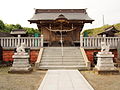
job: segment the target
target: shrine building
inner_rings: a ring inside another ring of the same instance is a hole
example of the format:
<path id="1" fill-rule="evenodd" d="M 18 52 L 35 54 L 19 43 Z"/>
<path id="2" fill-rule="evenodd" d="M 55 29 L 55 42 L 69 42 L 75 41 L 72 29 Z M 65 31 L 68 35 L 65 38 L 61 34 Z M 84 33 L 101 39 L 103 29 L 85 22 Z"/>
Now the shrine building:
<path id="1" fill-rule="evenodd" d="M 61 39 L 63 41 L 63 45 L 66 46 L 79 45 L 80 43 L 80 32 L 81 32 L 83 28 L 85 23 L 92 23 L 94 20 L 89 17 L 86 11 L 86 9 L 35 9 L 35 13 L 31 19 L 27 21 L 29 21 L 31 23 L 36 23 L 38 28 L 43 36 L 44 36 L 44 44 L 51 46 L 59 46 L 60 44 Z"/>

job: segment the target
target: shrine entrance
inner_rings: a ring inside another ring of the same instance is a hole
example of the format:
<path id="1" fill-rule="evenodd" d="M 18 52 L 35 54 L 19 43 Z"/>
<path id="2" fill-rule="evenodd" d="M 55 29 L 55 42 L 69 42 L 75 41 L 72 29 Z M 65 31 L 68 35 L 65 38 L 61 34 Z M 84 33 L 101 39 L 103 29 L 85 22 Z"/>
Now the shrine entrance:
<path id="1" fill-rule="evenodd" d="M 44 37 L 44 44 L 48 44 L 45 46 L 61 46 L 61 39 L 62 37 L 62 42 L 64 47 L 68 46 L 72 46 L 78 44 L 76 45 L 80 45 L 80 34 L 83 28 L 85 23 L 92 23 L 92 21 L 95 21 L 89 17 L 86 11 L 86 9 L 37 9 L 36 8 L 35 13 L 31 19 L 27 21 L 29 21 L 31 23 L 36 23 L 39 30 Z"/>
<path id="2" fill-rule="evenodd" d="M 67 47 L 68 46 L 73 46 L 72 41 L 72 37 L 69 33 L 71 32 L 63 31 L 56 31 L 58 32 L 53 32 L 53 33 L 55 36 L 55 40 L 53 41 L 52 42 L 50 46 L 61 46 L 61 41 L 63 45 L 63 46 Z"/>

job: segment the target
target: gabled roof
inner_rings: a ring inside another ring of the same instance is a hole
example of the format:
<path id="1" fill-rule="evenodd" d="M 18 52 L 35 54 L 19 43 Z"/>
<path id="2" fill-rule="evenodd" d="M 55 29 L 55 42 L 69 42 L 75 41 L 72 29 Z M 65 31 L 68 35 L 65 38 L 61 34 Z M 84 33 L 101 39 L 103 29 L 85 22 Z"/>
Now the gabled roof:
<path id="1" fill-rule="evenodd" d="M 111 31 L 116 33 L 120 31 L 118 30 L 113 26 L 107 28 L 106 27 L 105 32 Z"/>
<path id="2" fill-rule="evenodd" d="M 21 34 L 19 35 L 23 34 L 26 34 L 27 32 L 23 29 L 15 29 L 11 31 L 10 34 L 14 35 Z"/>
<path id="3" fill-rule="evenodd" d="M 115 28 L 114 26 L 111 26 L 109 27 L 103 30 L 105 30 L 105 31 L 98 34 L 99 35 L 108 34 L 108 32 L 115 33 L 116 33 L 120 32 L 120 31 Z"/>
<path id="4" fill-rule="evenodd" d="M 0 37 L 14 37 L 11 35 L 9 34 L 11 33 L 5 32 L 0 32 Z"/>
<path id="5" fill-rule="evenodd" d="M 86 11 L 86 9 L 37 9 L 36 8 L 35 13 L 31 19 L 28 21 L 32 22 L 30 21 L 43 20 L 55 20 L 58 16 L 62 14 L 63 15 L 69 20 L 83 20 L 84 22 L 84 20 L 88 21 L 92 21 L 90 22 L 95 21 L 89 17 Z"/>

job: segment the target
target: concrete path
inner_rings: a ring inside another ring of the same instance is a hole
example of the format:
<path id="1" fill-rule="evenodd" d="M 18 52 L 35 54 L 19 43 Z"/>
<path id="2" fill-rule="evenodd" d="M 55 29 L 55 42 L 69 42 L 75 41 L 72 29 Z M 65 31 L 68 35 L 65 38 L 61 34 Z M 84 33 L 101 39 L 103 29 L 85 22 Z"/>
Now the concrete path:
<path id="1" fill-rule="evenodd" d="M 48 71 L 43 80 L 39 88 L 37 89 L 40 90 L 94 90 L 91 86 L 87 81 L 78 70 L 48 70 Z"/>

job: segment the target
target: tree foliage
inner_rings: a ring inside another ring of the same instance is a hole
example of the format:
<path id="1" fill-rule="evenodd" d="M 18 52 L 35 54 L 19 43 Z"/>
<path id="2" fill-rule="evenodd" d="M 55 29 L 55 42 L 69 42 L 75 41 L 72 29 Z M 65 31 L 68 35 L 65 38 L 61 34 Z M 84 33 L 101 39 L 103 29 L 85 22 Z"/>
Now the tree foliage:
<path id="1" fill-rule="evenodd" d="M 18 29 L 22 29 L 26 30 L 28 34 L 30 34 L 39 33 L 40 35 L 40 33 L 38 29 L 31 28 L 27 27 L 23 27 L 19 24 L 14 25 L 16 24 L 4 24 L 4 23 L 1 19 L 0 21 L 0 28 L 1 32 L 11 32 L 11 30 Z"/>
<path id="2" fill-rule="evenodd" d="M 3 21 L 1 19 L 0 21 L 0 30 L 4 30 L 5 26 Z"/>
<path id="3" fill-rule="evenodd" d="M 30 34 L 39 33 L 40 34 L 39 30 L 37 29 L 25 27 L 22 28 L 24 29 Z"/>
<path id="4" fill-rule="evenodd" d="M 10 32 L 11 30 L 18 29 L 23 29 L 21 25 L 19 24 L 13 25 L 15 24 L 5 24 L 4 32 L 5 31 L 6 32 Z"/>

